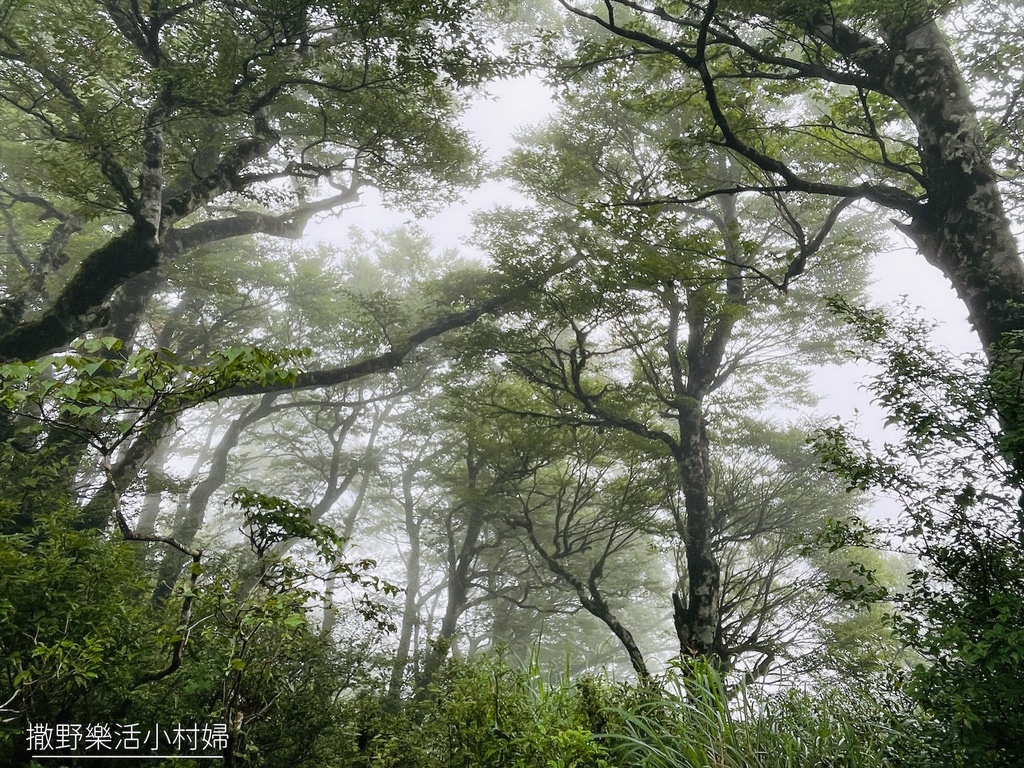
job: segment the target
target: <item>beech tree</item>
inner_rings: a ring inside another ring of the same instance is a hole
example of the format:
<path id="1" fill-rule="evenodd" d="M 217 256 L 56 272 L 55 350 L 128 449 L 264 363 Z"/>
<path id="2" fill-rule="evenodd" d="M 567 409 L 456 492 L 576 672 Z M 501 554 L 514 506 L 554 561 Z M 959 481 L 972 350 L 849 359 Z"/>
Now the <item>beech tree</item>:
<path id="1" fill-rule="evenodd" d="M 154 3 L 16 1 L 0 7 L 0 110 L 6 127 L 0 199 L 6 222 L 5 241 L 11 258 L 0 330 L 0 358 L 30 359 L 66 344 L 85 331 L 118 323 L 137 313 L 160 280 L 162 266 L 202 246 L 245 235 L 298 237 L 311 217 L 355 203 L 361 189 L 374 185 L 391 201 L 420 205 L 448 198 L 473 173 L 466 167 L 474 151 L 452 120 L 457 110 L 454 89 L 489 71 L 480 36 L 465 28 L 473 7 L 463 3 L 306 2 L 282 4 L 219 2 Z"/>
<path id="2" fill-rule="evenodd" d="M 667 110 L 658 99 L 671 98 L 666 82 L 655 78 L 648 82 L 651 96 L 615 92 L 610 103 L 601 79 L 583 75 L 568 89 L 558 121 L 527 139 L 509 163 L 509 173 L 550 209 L 496 217 L 487 225 L 492 253 L 513 264 L 542 263 L 557 253 L 580 252 L 587 258 L 544 293 L 533 313 L 510 319 L 494 342 L 510 368 L 547 394 L 548 408 L 572 423 L 632 433 L 650 445 L 651 460 L 669 459 L 674 469 L 671 485 L 680 495 L 674 530 L 685 551 L 685 568 L 673 600 L 680 654 L 730 659 L 734 655 L 722 631 L 722 575 L 712 494 L 712 421 L 735 407 L 755 409 L 797 393 L 798 366 L 777 364 L 781 358 L 812 360 L 829 346 L 827 322 L 815 323 L 815 332 L 805 333 L 817 291 L 856 290 L 862 275 L 851 256 L 863 241 L 837 224 L 846 204 L 822 205 L 813 197 L 787 200 L 775 195 L 741 195 L 734 180 L 743 172 L 728 155 L 676 137 L 680 126 L 701 125 L 702 114 L 682 106 Z M 705 183 L 717 190 L 686 202 L 682 197 Z M 815 268 L 823 249 L 834 255 L 828 270 Z M 758 376 L 768 376 L 773 385 L 757 389 Z M 660 205 L 644 204 L 656 196 Z"/>
<path id="3" fill-rule="evenodd" d="M 648 3 L 631 0 L 611 0 L 590 4 L 559 0 L 564 9 L 609 34 L 580 41 L 568 65 L 579 70 L 599 69 L 612 89 L 622 71 L 650 67 L 679 73 L 679 93 L 702 105 L 712 126 L 704 141 L 729 153 L 744 169 L 734 188 L 788 196 L 810 194 L 841 200 L 864 200 L 888 212 L 927 260 L 945 274 L 963 302 L 993 365 L 1020 365 L 1020 331 L 1024 329 L 1024 271 L 1005 202 L 1006 194 L 1016 205 L 1023 101 L 1020 97 L 1021 18 L 1019 5 L 991 2 L 956 4 L 921 2 L 771 3 L 758 0 Z M 771 94 L 789 108 L 758 110 L 753 94 Z M 1018 433 L 1019 410 L 1008 405 L 1000 410 L 1012 433 Z M 790 151 L 796 141 L 818 159 L 808 164 Z M 952 46 L 943 28 L 955 31 Z M 718 190 L 716 183 L 694 197 Z M 645 203 L 673 201 L 655 198 Z"/>

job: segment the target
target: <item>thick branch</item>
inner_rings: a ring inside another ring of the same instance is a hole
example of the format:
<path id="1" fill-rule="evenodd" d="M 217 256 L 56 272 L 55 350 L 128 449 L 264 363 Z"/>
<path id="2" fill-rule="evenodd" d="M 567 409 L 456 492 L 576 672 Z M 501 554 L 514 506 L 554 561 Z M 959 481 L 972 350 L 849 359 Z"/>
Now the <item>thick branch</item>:
<path id="1" fill-rule="evenodd" d="M 639 679 L 646 682 L 650 677 L 644 658 L 632 634 L 621 623 L 612 611 L 599 587 L 600 574 L 604 563 L 603 557 L 593 566 L 586 584 L 567 568 L 543 546 L 537 537 L 529 510 L 524 509 L 522 519 L 517 521 L 516 525 L 525 531 L 533 549 L 541 558 L 550 571 L 575 591 L 579 601 L 583 608 L 604 623 L 623 646 Z"/>
<path id="2" fill-rule="evenodd" d="M 300 237 L 310 218 L 314 215 L 358 200 L 358 188 L 350 188 L 337 195 L 318 201 L 305 204 L 285 213 L 276 215 L 254 212 L 241 212 L 231 217 L 200 222 L 183 229 L 170 231 L 165 238 L 163 253 L 164 258 L 170 259 L 204 245 L 226 239 L 255 234 L 264 234 L 281 237 L 294 238 Z"/>
<path id="3" fill-rule="evenodd" d="M 557 265 L 526 284 L 509 287 L 496 296 L 483 300 L 464 310 L 447 314 L 429 323 L 418 331 L 393 344 L 389 351 L 344 366 L 299 374 L 293 384 L 253 385 L 233 388 L 221 393 L 218 397 L 232 397 L 335 386 L 356 380 L 369 375 L 393 370 L 402 366 L 406 358 L 423 345 L 449 331 L 467 327 L 485 315 L 499 315 L 510 312 L 527 291 L 539 289 L 548 279 L 569 269 L 581 261 L 583 257 L 575 257 Z"/>
<path id="4" fill-rule="evenodd" d="M 170 199 L 163 202 L 163 216 L 171 223 L 178 221 L 219 196 L 236 188 L 240 172 L 251 162 L 266 155 L 279 139 L 279 134 L 270 127 L 269 123 L 263 115 L 257 114 L 255 118 L 255 130 L 253 136 L 241 141 L 225 153 L 218 164 L 211 173 L 194 184 L 188 189 Z"/>
<path id="5" fill-rule="evenodd" d="M 723 45 L 738 49 L 751 56 L 759 56 L 758 52 L 734 35 L 716 26 L 717 1 L 711 0 L 705 9 L 700 23 L 672 18 L 667 20 L 696 32 L 696 40 L 688 46 L 616 23 L 612 15 L 607 19 L 580 9 L 565 0 L 559 0 L 570 12 L 596 23 L 611 33 L 674 57 L 698 75 L 711 116 L 723 137 L 721 145 L 745 158 L 762 171 L 777 179 L 781 179 L 786 187 L 794 191 L 838 197 L 862 198 L 911 215 L 918 209 L 918 202 L 915 196 L 897 187 L 865 183 L 857 185 L 842 185 L 817 181 L 805 177 L 792 170 L 787 164 L 742 140 L 733 128 L 720 101 L 715 76 L 710 67 L 709 45 Z M 765 61 L 765 63 L 792 68 L 799 75 L 839 83 L 847 82 L 850 78 L 825 67 L 817 67 L 793 60 Z M 618 3 L 643 13 L 665 18 L 661 9 L 646 8 L 633 3 Z M 867 50 L 858 49 L 865 66 L 875 66 L 879 61 L 869 58 Z M 863 81 L 853 81 L 859 85 L 864 85 Z"/>
<path id="6" fill-rule="evenodd" d="M 0 336 L 0 360 L 35 359 L 57 348 L 64 346 L 95 324 L 95 315 L 118 287 L 131 278 L 157 266 L 160 253 L 155 237 L 156 232 L 151 223 L 140 219 L 129 229 L 87 256 L 51 306 L 33 321 L 21 324 L 9 332 Z"/>
<path id="7" fill-rule="evenodd" d="M 353 188 L 329 198 L 300 206 L 292 211 L 277 216 L 246 212 L 230 218 L 197 223 L 181 231 L 170 230 L 162 246 L 158 242 L 154 222 L 139 220 L 128 230 L 88 255 L 48 310 L 32 321 L 20 324 L 0 336 L 0 360 L 34 359 L 67 344 L 80 334 L 102 323 L 103 318 L 98 316 L 115 291 L 134 277 L 157 267 L 162 258 L 173 258 L 202 245 L 228 238 L 260 233 L 286 237 L 298 237 L 309 218 L 319 212 L 335 208 L 358 198 L 358 190 Z"/>

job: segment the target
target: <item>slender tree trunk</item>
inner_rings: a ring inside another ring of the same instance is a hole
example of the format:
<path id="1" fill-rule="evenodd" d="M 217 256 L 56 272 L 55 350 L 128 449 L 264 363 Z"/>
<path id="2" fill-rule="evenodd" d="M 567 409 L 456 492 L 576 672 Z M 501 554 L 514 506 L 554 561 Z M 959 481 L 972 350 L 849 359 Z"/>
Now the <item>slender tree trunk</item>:
<path id="1" fill-rule="evenodd" d="M 226 480 L 230 452 L 237 444 L 244 430 L 253 423 L 269 414 L 277 394 L 263 395 L 258 404 L 251 406 L 232 422 L 218 444 L 207 477 L 197 485 L 189 498 L 187 507 L 173 529 L 171 537 L 186 546 L 190 546 L 202 525 L 210 498 Z M 160 564 L 153 600 L 159 604 L 170 596 L 183 566 L 187 563 L 187 557 L 176 550 L 169 550 Z"/>
<path id="2" fill-rule="evenodd" d="M 477 478 L 482 465 L 476 460 L 472 440 L 467 447 L 467 488 L 469 492 L 468 517 L 464 536 L 457 552 L 454 546 L 454 536 L 450 533 L 446 608 L 438 635 L 434 641 L 433 648 L 428 651 L 417 686 L 418 696 L 422 697 L 447 656 L 458 628 L 458 622 L 467 607 L 473 567 L 478 553 L 478 542 L 483 530 L 485 511 L 482 499 L 476 497 L 475 491 Z"/>
<path id="3" fill-rule="evenodd" d="M 650 679 L 650 674 L 643 655 L 635 639 L 631 633 L 619 620 L 602 597 L 598 596 L 596 600 L 592 596 L 582 601 L 583 607 L 607 626 L 626 651 L 632 667 L 638 678 L 642 682 Z"/>
<path id="4" fill-rule="evenodd" d="M 524 511 L 522 522 L 517 524 L 526 531 L 531 545 L 544 562 L 548 569 L 575 591 L 581 606 L 592 615 L 606 625 L 626 651 L 632 667 L 641 681 L 650 680 L 650 674 L 642 653 L 632 634 L 620 621 L 611 609 L 599 587 L 599 583 L 605 564 L 603 557 L 592 565 L 588 581 L 584 581 L 566 567 L 561 560 L 552 554 L 537 537 L 531 515 Z"/>
<path id="5" fill-rule="evenodd" d="M 115 498 L 121 495 L 135 481 L 142 469 L 173 429 L 175 422 L 173 417 L 164 415 L 151 422 L 141 433 L 137 435 L 112 468 L 108 476 L 104 477 L 101 487 L 83 509 L 81 515 L 81 525 L 87 529 L 106 529 L 109 524 Z"/>
<path id="6" fill-rule="evenodd" d="M 359 513 L 364 502 L 369 484 L 370 474 L 370 468 L 364 466 L 356 497 L 344 519 L 340 533 L 345 540 L 351 540 Z M 337 622 L 337 615 L 334 603 L 334 594 L 338 578 L 332 573 L 325 581 L 324 602 L 324 615 L 320 630 L 320 637 L 325 638 L 330 637 Z M 367 447 L 367 461 L 372 450 L 373 433 Z"/>
<path id="7" fill-rule="evenodd" d="M 709 474 L 708 439 L 702 409 L 698 403 L 681 410 L 679 418 L 681 425 L 680 440 L 673 457 L 681 478 L 685 503 L 685 547 L 688 593 L 685 604 L 677 593 L 674 597 L 674 621 L 682 655 L 718 659 L 721 650 L 716 642 L 720 621 L 720 568 L 714 546 L 714 521 L 709 499 Z"/>
<path id="8" fill-rule="evenodd" d="M 725 291 L 728 302 L 717 311 L 707 297 L 707 287 L 687 289 L 685 305 L 681 303 L 674 283 L 665 287 L 664 299 L 669 316 L 666 350 L 676 400 L 675 404 L 678 439 L 671 448 L 683 491 L 686 525 L 679 530 L 685 546 L 688 593 L 684 602 L 680 594 L 673 593 L 674 622 L 682 656 L 699 656 L 721 662 L 722 650 L 719 646 L 721 574 L 714 543 L 715 522 L 709 495 L 710 471 L 709 442 L 704 411 L 704 401 L 715 385 L 736 320 L 737 312 L 745 300 L 738 264 L 743 250 L 739 247 L 740 231 L 733 196 L 723 195 L 720 201 L 721 217 L 716 223 L 720 230 L 727 255 L 732 262 L 726 274 Z M 685 347 L 681 349 L 680 339 L 684 323 L 687 335 Z"/>
<path id="9" fill-rule="evenodd" d="M 417 687 L 420 692 L 424 691 L 440 669 L 450 650 L 458 629 L 458 623 L 468 605 L 469 589 L 471 585 L 471 567 L 476 558 L 478 541 L 482 531 L 483 511 L 478 505 L 474 505 L 467 524 L 467 528 L 458 552 L 450 557 L 446 594 L 447 598 L 439 632 L 427 654 Z"/>
<path id="10" fill-rule="evenodd" d="M 412 476 L 416 467 L 409 467 L 403 474 L 403 498 L 404 522 L 410 548 L 406 561 L 406 583 L 402 617 L 399 635 L 399 641 L 389 681 L 388 692 L 389 698 L 397 700 L 400 696 L 409 662 L 413 630 L 419 619 L 419 595 L 421 584 L 421 548 L 420 541 L 421 521 L 417 514 L 412 485 Z"/>
<path id="11" fill-rule="evenodd" d="M 157 521 L 160 513 L 163 488 L 166 478 L 164 471 L 164 466 L 169 456 L 172 440 L 165 437 L 156 447 L 148 462 L 145 494 L 136 527 L 136 533 L 143 536 L 151 536 L 155 534 Z"/>

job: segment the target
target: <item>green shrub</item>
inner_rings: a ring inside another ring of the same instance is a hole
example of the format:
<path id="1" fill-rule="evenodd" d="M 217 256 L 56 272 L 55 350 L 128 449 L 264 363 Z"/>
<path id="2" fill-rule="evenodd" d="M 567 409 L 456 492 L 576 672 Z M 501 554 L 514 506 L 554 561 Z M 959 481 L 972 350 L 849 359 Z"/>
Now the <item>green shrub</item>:
<path id="1" fill-rule="evenodd" d="M 1024 764 L 1024 580 L 1024 515 L 1020 488 L 1024 487 L 1024 435 L 1000 428 L 1001 418 L 1024 407 L 1021 360 L 1015 353 L 1004 360 L 1003 353 L 1017 348 L 1018 338 L 1008 337 L 991 371 L 980 356 L 958 358 L 928 346 L 928 326 L 914 319 L 891 320 L 878 312 L 859 309 L 837 301 L 836 308 L 860 336 L 866 350 L 863 356 L 882 370 L 868 386 L 899 438 L 879 448 L 858 439 L 842 426 L 821 431 L 814 441 L 825 465 L 847 481 L 850 489 L 880 489 L 899 499 L 903 509 L 896 520 L 855 531 L 836 529 L 829 532 L 834 550 L 861 539 L 882 549 L 897 547 L 914 557 L 917 564 L 903 589 L 874 588 L 862 599 L 890 607 L 895 635 L 922 659 L 909 677 L 906 691 L 930 717 L 925 723 L 931 740 L 942 745 L 937 764 L 1007 768 Z"/>
<path id="2" fill-rule="evenodd" d="M 604 689 L 593 681 L 574 686 L 565 679 L 550 687 L 538 675 L 513 669 L 499 659 L 487 657 L 468 661 L 451 661 L 419 701 L 397 702 L 366 694 L 352 704 L 354 726 L 346 765 L 369 765 L 386 768 L 600 768 L 608 765 L 605 748 L 594 737 L 591 724 L 600 721 Z"/>
<path id="3" fill-rule="evenodd" d="M 116 720 L 140 669 L 148 669 L 162 662 L 147 638 L 156 632 L 157 622 L 148 609 L 148 586 L 131 545 L 111 541 L 98 531 L 75 530 L 73 513 L 65 505 L 38 516 L 32 528 L 20 533 L 0 534 L 0 703 L 6 706 L 0 721 L 0 764 L 24 761 L 25 732 L 29 722 L 98 722 Z"/>

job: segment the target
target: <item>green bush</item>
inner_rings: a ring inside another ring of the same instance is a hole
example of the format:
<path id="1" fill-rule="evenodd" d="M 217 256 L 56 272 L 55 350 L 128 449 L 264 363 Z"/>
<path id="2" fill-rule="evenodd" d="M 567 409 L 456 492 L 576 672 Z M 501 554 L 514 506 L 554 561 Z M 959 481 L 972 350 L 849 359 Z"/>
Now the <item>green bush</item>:
<path id="1" fill-rule="evenodd" d="M 341 765 L 399 768 L 602 768 L 608 765 L 605 747 L 596 740 L 591 729 L 600 719 L 606 693 L 603 686 L 590 680 L 574 686 L 564 679 L 552 687 L 543 682 L 540 675 L 513 669 L 499 659 L 487 657 L 468 661 L 450 661 L 442 673 L 419 700 L 401 702 L 366 694 L 350 704 L 353 726 L 347 758 Z"/>
<path id="2" fill-rule="evenodd" d="M 231 555 L 207 556 L 182 586 L 184 591 L 159 604 L 152 603 L 153 579 L 139 558 L 141 542 L 119 541 L 98 530 L 79 526 L 79 510 L 52 497 L 56 510 L 37 514 L 31 528 L 0 534 L 0 706 L 0 765 L 28 766 L 27 725 L 138 723 L 166 728 L 194 723 L 239 722 L 232 765 L 250 768 L 297 768 L 330 765 L 345 734 L 338 697 L 374 668 L 367 646 L 371 633 L 363 633 L 342 646 L 322 636 L 308 618 L 312 592 L 301 585 L 310 579 L 303 566 L 281 557 L 258 563 L 243 547 Z M 298 532 L 323 549 L 339 573 L 371 589 L 384 588 L 365 563 L 350 564 L 336 559 L 340 542 L 319 538 L 320 530 Z M 369 603 L 353 611 L 374 622 L 383 620 Z M 0 502 L 10 522 L 17 507 Z M 174 649 L 185 638 L 180 661 L 174 664 Z M 181 609 L 189 594 L 193 600 L 186 619 Z M 277 523 L 266 516 L 268 531 Z M 97 768 L 105 761 L 89 760 Z"/>
<path id="3" fill-rule="evenodd" d="M 112 722 L 118 718 L 140 671 L 159 665 L 158 651 L 146 639 L 155 634 L 158 623 L 148 609 L 148 586 L 130 544 L 111 541 L 97 531 L 75 530 L 73 513 L 65 506 L 38 516 L 32 528 L 19 533 L 0 535 L 0 704 L 5 704 L 4 717 L 0 717 L 0 764 L 25 762 L 25 735 L 28 722 Z"/>
<path id="4" fill-rule="evenodd" d="M 1001 767 L 1024 765 L 1024 717 L 1024 517 L 1021 490 L 1024 485 L 1024 436 L 1000 428 L 1000 417 L 1024 406 L 1020 358 L 1014 356 L 990 369 L 979 356 L 956 357 L 928 346 L 928 326 L 912 319 L 890 320 L 882 314 L 836 302 L 836 307 L 859 334 L 866 350 L 863 356 L 882 370 L 868 387 L 898 433 L 898 440 L 877 449 L 840 426 L 821 431 L 815 443 L 826 466 L 847 480 L 850 489 L 880 489 L 898 498 L 904 511 L 893 523 L 831 532 L 833 549 L 862 540 L 884 549 L 899 547 L 917 560 L 904 589 L 875 589 L 863 599 L 890 607 L 895 634 L 922 660 L 910 674 L 906 691 L 928 714 L 929 739 L 940 745 L 938 765 Z"/>
<path id="5" fill-rule="evenodd" d="M 521 672 L 494 658 L 450 662 L 444 673 L 419 700 L 394 700 L 368 691 L 347 703 L 349 730 L 347 745 L 328 766 L 399 768 L 512 768 L 803 768 L 914 768 L 931 764 L 938 745 L 927 738 L 935 730 L 921 719 L 913 703 L 897 691 L 895 684 L 879 676 L 876 688 L 835 687 L 810 693 L 792 691 L 768 695 L 729 690 L 712 667 L 696 662 L 677 668 L 657 684 L 629 687 L 590 677 L 548 685 L 536 669 Z"/>

